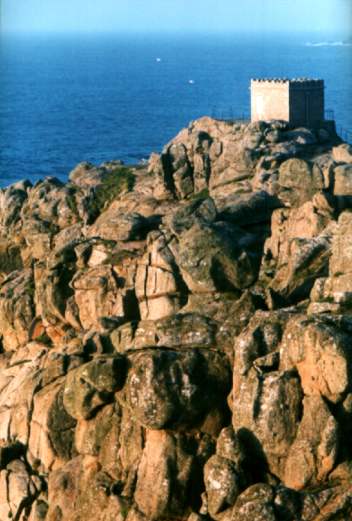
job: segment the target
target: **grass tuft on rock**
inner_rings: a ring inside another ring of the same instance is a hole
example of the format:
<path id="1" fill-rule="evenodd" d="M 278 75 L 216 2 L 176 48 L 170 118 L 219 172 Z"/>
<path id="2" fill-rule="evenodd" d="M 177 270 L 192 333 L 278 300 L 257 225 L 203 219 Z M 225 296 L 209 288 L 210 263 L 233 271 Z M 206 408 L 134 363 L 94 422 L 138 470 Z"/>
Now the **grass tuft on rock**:
<path id="1" fill-rule="evenodd" d="M 129 167 L 119 166 L 105 176 L 102 183 L 96 188 L 94 202 L 99 213 L 121 194 L 124 192 L 128 192 L 133 190 L 135 183 L 135 176 Z"/>
<path id="2" fill-rule="evenodd" d="M 196 193 L 192 194 L 189 198 L 189 200 L 193 201 L 204 200 L 208 198 L 209 198 L 209 190 L 208 188 L 204 188 L 204 189 Z"/>

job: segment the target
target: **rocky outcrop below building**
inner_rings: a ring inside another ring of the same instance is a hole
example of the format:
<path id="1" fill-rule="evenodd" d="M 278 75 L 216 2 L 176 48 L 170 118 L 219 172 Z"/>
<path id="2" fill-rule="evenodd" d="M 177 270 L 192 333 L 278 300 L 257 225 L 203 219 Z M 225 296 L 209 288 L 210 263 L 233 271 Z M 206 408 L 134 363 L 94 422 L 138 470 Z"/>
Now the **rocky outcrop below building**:
<path id="1" fill-rule="evenodd" d="M 352 149 L 338 138 L 331 126 L 316 130 L 290 129 L 282 121 L 236 124 L 203 118 L 190 124 L 144 167 L 128 168 L 115 161 L 98 166 L 79 164 L 66 185 L 51 177 L 35 185 L 22 181 L 0 192 L 0 520 L 34 521 L 327 521 L 352 519 Z"/>

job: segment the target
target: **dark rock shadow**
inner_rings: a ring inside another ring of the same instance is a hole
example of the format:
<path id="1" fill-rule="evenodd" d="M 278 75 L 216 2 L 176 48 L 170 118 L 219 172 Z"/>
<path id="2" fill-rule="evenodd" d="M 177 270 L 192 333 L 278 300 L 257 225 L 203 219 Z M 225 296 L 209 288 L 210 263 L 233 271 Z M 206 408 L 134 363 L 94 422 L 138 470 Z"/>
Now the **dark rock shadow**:
<path id="1" fill-rule="evenodd" d="M 260 441 L 251 430 L 242 427 L 236 432 L 246 455 L 243 464 L 243 469 L 250 479 L 251 483 L 265 482 L 267 473 L 269 472 L 268 462 Z"/>

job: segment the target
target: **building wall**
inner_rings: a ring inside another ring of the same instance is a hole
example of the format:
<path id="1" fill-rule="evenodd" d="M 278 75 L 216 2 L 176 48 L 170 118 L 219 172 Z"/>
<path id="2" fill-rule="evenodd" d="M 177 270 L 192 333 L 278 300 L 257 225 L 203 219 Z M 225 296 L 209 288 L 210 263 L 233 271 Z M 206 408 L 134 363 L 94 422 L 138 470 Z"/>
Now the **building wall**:
<path id="1" fill-rule="evenodd" d="M 251 80 L 251 121 L 278 119 L 289 121 L 289 83 L 284 81 L 269 81 Z"/>
<path id="2" fill-rule="evenodd" d="M 301 84 L 297 83 L 290 83 L 290 92 L 289 96 L 290 102 L 290 112 L 289 121 L 294 126 L 317 127 L 324 119 L 324 85 L 322 81 L 308 81 Z"/>

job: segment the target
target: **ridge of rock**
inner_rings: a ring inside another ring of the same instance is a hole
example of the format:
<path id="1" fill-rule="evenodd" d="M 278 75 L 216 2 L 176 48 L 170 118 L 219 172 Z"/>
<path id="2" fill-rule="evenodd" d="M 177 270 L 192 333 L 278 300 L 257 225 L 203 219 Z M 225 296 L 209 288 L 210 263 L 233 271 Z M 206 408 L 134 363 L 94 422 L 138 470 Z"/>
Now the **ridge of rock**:
<path id="1" fill-rule="evenodd" d="M 83 162 L 72 171 L 66 184 L 49 177 L 33 185 L 25 180 L 0 191 L 0 521 L 302 521 L 327 521 L 352 518 L 352 151 L 331 128 L 293 129 L 281 121 L 236 124 L 205 117 L 192 122 L 145 165 L 129 167 L 116 160 L 97 166 Z"/>

